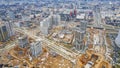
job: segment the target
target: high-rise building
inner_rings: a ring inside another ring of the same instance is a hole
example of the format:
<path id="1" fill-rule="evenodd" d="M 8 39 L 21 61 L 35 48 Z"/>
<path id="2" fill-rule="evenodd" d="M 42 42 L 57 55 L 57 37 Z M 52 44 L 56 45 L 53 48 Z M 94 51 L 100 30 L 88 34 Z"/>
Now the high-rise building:
<path id="1" fill-rule="evenodd" d="M 0 23 L 0 41 L 3 42 L 7 41 L 9 38 L 7 28 L 4 24 Z"/>
<path id="2" fill-rule="evenodd" d="M 13 27 L 13 23 L 9 21 L 6 21 L 5 24 L 8 32 L 8 36 L 10 37 L 14 35 L 15 35 L 15 33 Z"/>
<path id="3" fill-rule="evenodd" d="M 41 43 L 42 42 L 38 41 L 34 43 L 31 43 L 31 44 L 30 50 L 32 57 L 38 57 L 42 52 L 42 48 Z"/>
<path id="4" fill-rule="evenodd" d="M 18 45 L 22 48 L 28 47 L 27 46 L 29 42 L 27 36 L 24 35 L 24 36 L 19 37 L 18 40 Z"/>
<path id="5" fill-rule="evenodd" d="M 0 41 L 3 41 L 1 42 L 6 41 L 7 41 L 10 37 L 14 35 L 14 32 L 12 22 L 5 21 L 1 21 L 3 22 L 0 22 Z"/>
<path id="6" fill-rule="evenodd" d="M 81 21 L 80 24 L 80 28 L 81 30 L 86 31 L 87 25 L 87 21 Z"/>
<path id="7" fill-rule="evenodd" d="M 84 31 L 78 30 L 80 29 L 75 29 L 74 36 L 74 44 L 75 48 L 79 51 L 83 51 L 85 47 L 83 44 Z"/>
<path id="8" fill-rule="evenodd" d="M 115 44 L 117 45 L 114 45 L 114 50 L 113 59 L 115 60 L 112 60 L 116 63 L 119 63 L 120 59 L 119 61 L 120 53 L 119 55 L 120 51 L 119 53 L 120 47 L 120 29 L 119 32 L 115 40 Z M 113 42 L 114 44 L 114 41 Z"/>
<path id="9" fill-rule="evenodd" d="M 94 10 L 93 15 L 94 13 L 94 25 L 97 26 L 101 27 L 103 26 L 98 24 L 102 24 L 101 13 L 101 9 L 99 5 L 95 5 L 93 9 Z"/>
<path id="10" fill-rule="evenodd" d="M 76 49 L 77 50 L 83 52 L 85 49 L 84 40 L 83 42 L 85 31 L 86 33 L 87 22 L 83 21 L 85 22 L 81 22 L 81 24 L 76 27 L 74 31 L 74 43 L 73 43 Z"/>
<path id="11" fill-rule="evenodd" d="M 58 25 L 60 21 L 60 15 L 55 15 L 51 16 L 52 20 L 51 18 L 52 22 L 51 20 L 52 25 Z"/>
<path id="12" fill-rule="evenodd" d="M 45 19 L 41 22 L 40 23 L 40 31 L 44 34 L 46 35 L 49 34 L 49 30 L 54 26 L 58 25 L 60 21 L 60 16 L 58 15 L 50 15 L 49 17 Z"/>
<path id="13" fill-rule="evenodd" d="M 49 25 L 49 20 L 48 19 L 44 19 L 41 23 L 40 21 L 40 30 L 43 34 L 47 35 L 49 32 L 50 26 L 49 28 L 50 23 Z"/>
<path id="14" fill-rule="evenodd" d="M 115 40 L 116 45 L 120 48 L 120 29 L 118 35 Z"/>

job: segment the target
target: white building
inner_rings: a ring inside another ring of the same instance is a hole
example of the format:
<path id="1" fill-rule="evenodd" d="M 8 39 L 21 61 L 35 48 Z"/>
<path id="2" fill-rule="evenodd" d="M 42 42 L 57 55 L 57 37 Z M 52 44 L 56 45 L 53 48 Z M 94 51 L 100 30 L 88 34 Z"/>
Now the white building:
<path id="1" fill-rule="evenodd" d="M 39 41 L 32 43 L 31 44 L 30 50 L 32 57 L 36 57 L 40 55 L 42 53 L 42 49 L 41 42 Z"/>
<path id="2" fill-rule="evenodd" d="M 49 32 L 48 33 L 50 26 L 50 21 L 48 19 L 44 19 L 41 23 L 40 21 L 40 30 L 43 34 L 47 35 Z"/>
<path id="3" fill-rule="evenodd" d="M 44 34 L 46 35 L 49 34 L 49 30 L 54 26 L 58 25 L 60 21 L 60 16 L 58 15 L 50 15 L 49 17 L 40 22 L 40 31 Z"/>
<path id="4" fill-rule="evenodd" d="M 22 27 L 23 26 L 22 21 L 18 21 L 14 22 L 15 27 Z"/>
<path id="5" fill-rule="evenodd" d="M 79 14 L 81 15 L 77 15 L 76 18 L 76 19 L 80 20 L 84 20 L 85 18 L 85 14 Z"/>
<path id="6" fill-rule="evenodd" d="M 119 48 L 120 46 L 120 29 L 117 37 L 116 37 L 115 42 Z"/>
<path id="7" fill-rule="evenodd" d="M 101 18 L 104 19 L 106 17 L 112 17 L 116 15 L 114 15 L 115 13 L 111 11 L 101 11 Z"/>

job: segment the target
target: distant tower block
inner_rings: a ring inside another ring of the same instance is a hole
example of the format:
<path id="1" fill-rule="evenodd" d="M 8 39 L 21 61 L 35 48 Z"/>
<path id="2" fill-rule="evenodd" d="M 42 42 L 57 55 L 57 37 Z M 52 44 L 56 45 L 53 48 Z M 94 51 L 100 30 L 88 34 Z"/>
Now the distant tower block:
<path id="1" fill-rule="evenodd" d="M 42 42 L 38 41 L 34 43 L 31 43 L 30 50 L 30 54 L 31 52 L 32 57 L 38 57 L 42 52 L 42 48 L 41 43 Z"/>
<path id="2" fill-rule="evenodd" d="M 46 35 L 50 33 L 49 31 L 53 26 L 57 26 L 60 22 L 60 16 L 58 15 L 50 15 L 49 17 L 40 22 L 40 29 L 41 33 L 45 34 Z"/>
<path id="3" fill-rule="evenodd" d="M 27 36 L 24 35 L 24 36 L 18 38 L 18 42 L 19 44 L 18 45 L 22 48 L 28 47 L 27 46 L 29 43 Z"/>
<path id="4" fill-rule="evenodd" d="M 120 49 L 120 29 L 117 37 L 115 40 L 115 42 Z"/>
<path id="5" fill-rule="evenodd" d="M 80 28 L 81 30 L 86 31 L 87 25 L 87 21 L 81 21 L 80 24 Z"/>

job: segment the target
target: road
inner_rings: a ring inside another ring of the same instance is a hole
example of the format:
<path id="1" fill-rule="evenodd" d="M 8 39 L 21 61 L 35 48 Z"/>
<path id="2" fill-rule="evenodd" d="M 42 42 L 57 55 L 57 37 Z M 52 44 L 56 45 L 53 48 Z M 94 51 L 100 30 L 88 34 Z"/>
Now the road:
<path id="1" fill-rule="evenodd" d="M 95 7 L 93 14 L 94 14 L 94 24 L 92 25 L 87 25 L 88 27 L 92 27 L 100 29 L 113 30 L 117 30 L 117 32 L 119 28 L 120 30 L 120 27 L 112 26 L 113 25 L 108 25 L 103 22 L 102 21 L 101 15 L 100 12 L 100 8 L 99 7 Z"/>
<path id="2" fill-rule="evenodd" d="M 100 29 L 113 30 L 117 31 L 118 32 L 120 28 L 120 27 L 113 26 L 104 24 L 99 24 L 102 25 L 103 25 L 103 27 L 92 25 L 87 25 L 88 28 L 92 27 L 93 28 Z"/>

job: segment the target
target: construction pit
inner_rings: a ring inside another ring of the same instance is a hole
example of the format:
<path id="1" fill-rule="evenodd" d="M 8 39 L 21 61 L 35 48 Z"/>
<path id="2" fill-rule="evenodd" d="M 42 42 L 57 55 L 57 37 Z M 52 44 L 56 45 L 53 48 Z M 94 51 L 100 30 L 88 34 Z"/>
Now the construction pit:
<path id="1" fill-rule="evenodd" d="M 100 54 L 95 52 L 96 51 L 91 50 L 87 50 L 85 54 L 83 54 L 78 58 L 77 63 L 77 68 L 112 68 L 112 66 L 109 62 L 105 60 L 104 56 Z"/>
<path id="2" fill-rule="evenodd" d="M 4 60 L 2 60 L 1 64 L 4 64 L 4 66 L 6 65 L 7 68 L 7 66 L 10 67 L 27 68 L 72 68 L 72 63 L 69 61 L 65 59 L 61 56 L 53 52 L 51 54 L 49 50 L 48 52 L 48 49 L 44 48 L 43 49 L 42 55 L 41 53 L 38 57 L 34 57 L 30 56 L 29 51 L 27 48 L 23 48 L 25 49 L 15 46 L 17 47 L 15 47 L 12 49 L 7 53 L 6 54 L 4 57 Z M 6 68 L 4 67 L 2 67 L 4 68 Z M 5 63 L 2 63 L 3 62 Z"/>

